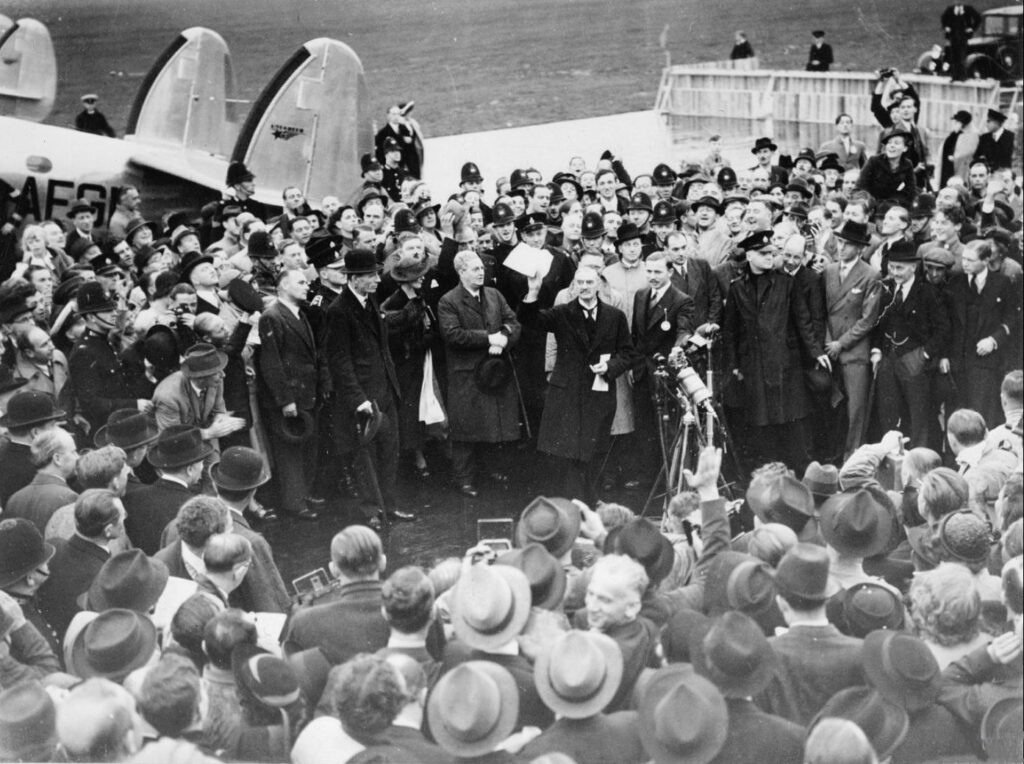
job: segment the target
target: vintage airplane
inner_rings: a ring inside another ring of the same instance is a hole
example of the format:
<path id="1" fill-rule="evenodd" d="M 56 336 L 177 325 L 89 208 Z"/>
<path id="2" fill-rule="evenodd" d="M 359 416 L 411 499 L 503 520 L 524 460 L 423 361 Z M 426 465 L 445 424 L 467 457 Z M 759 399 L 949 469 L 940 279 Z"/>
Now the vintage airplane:
<path id="1" fill-rule="evenodd" d="M 230 54 L 223 38 L 209 29 L 194 27 L 181 32 L 155 62 L 143 80 L 130 112 L 125 139 L 114 139 L 41 123 L 53 108 L 57 81 L 56 60 L 49 34 L 44 24 L 32 19 L 12 20 L 0 17 L 0 178 L 23 193 L 36 220 L 60 216 L 79 197 L 94 202 L 103 221 L 110 216 L 119 189 L 130 184 L 145 189 L 146 205 L 158 209 L 198 210 L 204 203 L 221 197 L 230 161 L 244 161 L 257 177 L 256 200 L 279 209 L 283 188 L 297 185 L 314 204 L 327 194 L 348 197 L 361 181 L 359 156 L 373 149 L 372 125 L 366 115 L 367 91 L 361 60 L 345 43 L 323 37 L 305 43 L 288 59 L 251 106 L 243 123 L 238 121 Z"/>

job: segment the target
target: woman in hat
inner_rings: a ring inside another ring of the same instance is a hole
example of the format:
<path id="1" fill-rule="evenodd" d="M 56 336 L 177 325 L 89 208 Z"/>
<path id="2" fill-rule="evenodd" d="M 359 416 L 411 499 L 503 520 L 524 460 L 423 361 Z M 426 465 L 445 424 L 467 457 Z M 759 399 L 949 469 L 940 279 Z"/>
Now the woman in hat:
<path id="1" fill-rule="evenodd" d="M 436 315 L 423 297 L 424 279 L 430 268 L 428 261 L 403 254 L 391 271 L 391 277 L 400 287 L 381 304 L 389 334 L 389 343 L 399 384 L 401 399 L 398 421 L 400 450 L 404 452 L 412 452 L 413 469 L 417 476 L 424 479 L 430 475 L 423 449 L 429 428 L 421 420 L 421 394 L 425 373 L 425 364 L 429 352 L 435 399 L 440 403 L 441 396 L 435 359 L 439 357 L 441 348 Z"/>
<path id="2" fill-rule="evenodd" d="M 892 200 L 909 209 L 917 195 L 917 186 L 914 174 L 914 165 L 905 157 L 911 137 L 910 133 L 894 127 L 883 130 L 881 138 L 881 153 L 870 158 L 862 170 L 858 184 L 859 189 L 869 192 L 876 200 Z"/>

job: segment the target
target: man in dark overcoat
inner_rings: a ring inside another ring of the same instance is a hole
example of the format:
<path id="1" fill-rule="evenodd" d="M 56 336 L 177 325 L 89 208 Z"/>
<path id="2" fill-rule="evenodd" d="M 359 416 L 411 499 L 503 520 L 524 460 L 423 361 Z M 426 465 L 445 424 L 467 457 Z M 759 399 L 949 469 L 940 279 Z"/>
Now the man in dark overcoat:
<path id="1" fill-rule="evenodd" d="M 438 305 L 438 320 L 446 347 L 447 371 L 447 397 L 455 483 L 464 495 L 474 497 L 478 495 L 474 482 L 473 458 L 481 444 L 495 444 L 518 440 L 520 435 L 519 408 L 516 389 L 512 380 L 508 349 L 519 341 L 521 326 L 498 289 L 484 286 L 484 264 L 474 252 L 461 252 L 454 258 L 454 265 L 461 283 L 442 297 Z M 500 482 L 508 480 L 499 463 L 491 462 L 492 475 Z"/>
<path id="2" fill-rule="evenodd" d="M 555 365 L 550 378 L 539 435 L 538 449 L 568 461 L 563 496 L 583 498 L 590 505 L 597 499 L 595 486 L 602 455 L 608 452 L 611 426 L 616 411 L 616 379 L 634 365 L 636 358 L 624 312 L 598 300 L 599 275 L 594 269 L 582 267 L 575 272 L 574 280 L 578 293 L 578 299 L 544 310 L 537 299 L 544 280 L 538 276 L 529 279 L 527 292 L 519 308 L 518 315 L 524 327 L 534 327 L 554 334 L 557 345 Z"/>
<path id="3" fill-rule="evenodd" d="M 784 272 L 773 270 L 773 253 L 768 232 L 759 232 L 744 239 L 739 245 L 747 252 L 747 263 L 730 285 L 726 306 L 724 328 L 726 367 L 742 385 L 746 422 L 751 429 L 752 449 L 761 463 L 781 460 L 801 474 L 808 461 L 800 421 L 808 414 L 808 402 L 802 372 L 802 354 L 830 368 L 828 360 L 813 330 L 807 302 L 796 297 L 794 279 Z"/>

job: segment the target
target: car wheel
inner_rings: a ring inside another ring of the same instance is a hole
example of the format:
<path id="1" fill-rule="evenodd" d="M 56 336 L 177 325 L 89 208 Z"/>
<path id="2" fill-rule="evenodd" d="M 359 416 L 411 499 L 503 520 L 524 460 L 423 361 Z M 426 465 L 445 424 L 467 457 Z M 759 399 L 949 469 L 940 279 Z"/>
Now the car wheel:
<path id="1" fill-rule="evenodd" d="M 970 56 L 966 63 L 967 76 L 972 79 L 992 79 L 997 77 L 997 67 L 994 61 L 988 57 L 983 55 Z"/>

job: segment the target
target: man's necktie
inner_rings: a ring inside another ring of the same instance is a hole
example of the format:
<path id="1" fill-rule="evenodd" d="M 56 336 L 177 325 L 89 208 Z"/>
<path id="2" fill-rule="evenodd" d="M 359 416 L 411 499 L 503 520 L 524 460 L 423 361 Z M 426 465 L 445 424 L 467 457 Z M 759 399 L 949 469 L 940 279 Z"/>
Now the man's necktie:
<path id="1" fill-rule="evenodd" d="M 902 307 L 904 301 L 903 294 L 903 290 L 900 286 L 897 290 L 893 304 L 896 309 L 898 309 Z"/>

